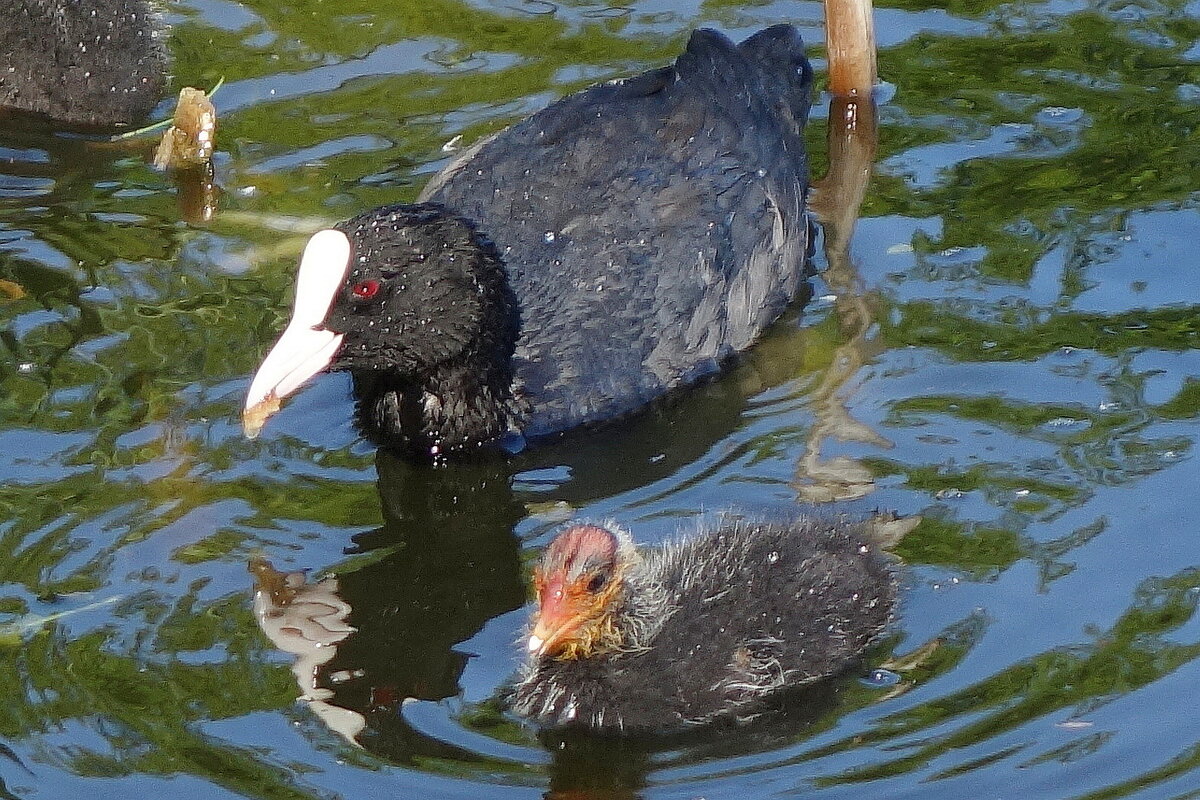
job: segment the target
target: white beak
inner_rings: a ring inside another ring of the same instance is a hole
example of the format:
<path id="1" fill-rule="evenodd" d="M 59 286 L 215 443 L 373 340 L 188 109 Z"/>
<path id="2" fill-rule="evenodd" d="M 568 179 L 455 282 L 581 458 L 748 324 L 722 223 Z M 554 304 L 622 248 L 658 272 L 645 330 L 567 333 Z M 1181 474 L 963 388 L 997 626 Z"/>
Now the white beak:
<path id="1" fill-rule="evenodd" d="M 246 437 L 255 438 L 268 416 L 278 408 L 278 401 L 294 392 L 310 378 L 328 366 L 341 344 L 342 335 L 320 328 L 349 270 L 350 244 L 344 233 L 334 230 L 323 230 L 313 235 L 307 244 L 300 262 L 292 317 L 283 334 L 268 354 L 252 380 L 243 411 L 243 426 Z"/>

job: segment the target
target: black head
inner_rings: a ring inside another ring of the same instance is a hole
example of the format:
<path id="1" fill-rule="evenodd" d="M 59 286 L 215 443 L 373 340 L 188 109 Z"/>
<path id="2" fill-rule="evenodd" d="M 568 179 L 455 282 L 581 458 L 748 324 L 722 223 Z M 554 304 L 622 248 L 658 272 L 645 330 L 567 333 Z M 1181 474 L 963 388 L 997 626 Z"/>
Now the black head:
<path id="1" fill-rule="evenodd" d="M 359 400 L 359 421 L 367 434 L 383 445 L 438 455 L 488 442 L 507 431 L 512 394 L 512 358 L 519 327 L 517 306 L 502 263 L 493 245 L 466 221 L 436 204 L 383 206 L 313 236 L 302 262 L 293 321 L 254 379 L 246 409 L 281 398 L 322 368 L 351 371 Z M 313 344 L 292 348 L 287 344 L 295 327 L 297 339 L 309 337 Z M 322 318 L 316 325 L 301 319 L 303 313 Z M 320 286 L 308 297 L 307 285 Z"/>
<path id="2" fill-rule="evenodd" d="M 351 254 L 348 275 L 326 318 L 325 327 L 345 337 L 331 368 L 358 371 L 388 371 L 418 380 L 455 362 L 500 360 L 507 363 L 516 341 L 515 308 L 502 264 L 492 244 L 463 219 L 433 205 L 379 207 L 334 227 L 350 238 Z"/>

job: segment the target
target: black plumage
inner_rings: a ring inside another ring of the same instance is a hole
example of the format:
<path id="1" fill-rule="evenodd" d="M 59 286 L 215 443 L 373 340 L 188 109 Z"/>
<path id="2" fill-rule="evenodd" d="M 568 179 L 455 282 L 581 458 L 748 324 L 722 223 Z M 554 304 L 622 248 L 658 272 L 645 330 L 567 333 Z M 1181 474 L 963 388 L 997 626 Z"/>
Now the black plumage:
<path id="1" fill-rule="evenodd" d="M 811 73 L 798 32 L 783 24 L 761 31 L 737 46 L 716 31 L 698 30 L 674 64 L 627 80 L 605 83 L 570 96 L 471 148 L 429 183 L 416 205 L 376 209 L 337 227 L 350 238 L 349 271 L 337 292 L 325 327 L 344 337 L 327 366 L 353 371 L 360 404 L 359 422 L 373 439 L 400 449 L 439 453 L 470 449 L 511 432 L 532 439 L 626 415 L 669 392 L 715 373 L 729 357 L 747 348 L 796 296 L 806 275 L 809 233 L 805 208 L 807 165 L 802 134 L 810 103 Z M 273 383 L 256 378 L 246 408 L 267 399 Z"/>
<path id="2" fill-rule="evenodd" d="M 0 0 L 0 106 L 38 113 L 63 122 L 83 125 L 110 126 L 135 122 L 147 116 L 162 97 L 166 81 L 167 53 L 160 39 L 161 24 L 155 12 L 143 0 Z"/>
<path id="3" fill-rule="evenodd" d="M 545 553 L 535 578 L 539 604 L 530 641 L 530 656 L 508 699 L 514 711 L 546 727 L 579 726 L 610 732 L 662 731 L 723 719 L 743 721 L 760 714 L 785 691 L 843 672 L 885 628 L 895 604 L 895 584 L 889 563 L 871 537 L 867 523 L 840 518 L 803 518 L 787 523 L 735 522 L 646 551 L 635 551 L 627 534 L 593 526 L 576 526 L 561 534 Z"/>
<path id="4" fill-rule="evenodd" d="M 518 303 L 495 248 L 469 222 L 430 205 L 383 208 L 339 225 L 352 241 L 354 257 L 345 288 L 335 299 L 324 325 L 346 336 L 332 367 L 352 371 L 359 400 L 359 419 L 362 426 L 398 449 L 423 451 L 436 446 L 452 449 L 495 438 L 508 428 L 514 409 L 512 354 L 519 331 Z"/>

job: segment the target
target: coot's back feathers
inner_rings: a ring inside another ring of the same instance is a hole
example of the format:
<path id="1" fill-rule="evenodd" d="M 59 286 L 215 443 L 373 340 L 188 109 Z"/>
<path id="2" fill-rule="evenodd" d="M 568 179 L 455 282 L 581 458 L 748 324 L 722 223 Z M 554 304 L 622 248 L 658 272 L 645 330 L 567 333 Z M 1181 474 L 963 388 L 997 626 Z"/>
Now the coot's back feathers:
<path id="1" fill-rule="evenodd" d="M 141 0 L 0 0 L 0 106 L 34 112 L 71 124 L 109 126 L 134 122 L 147 116 L 163 94 L 167 64 L 166 51 L 158 37 L 160 25 L 154 12 Z"/>
<path id="2" fill-rule="evenodd" d="M 557 102 L 472 150 L 429 184 L 420 199 L 437 201 L 470 219 L 498 245 L 521 309 L 521 333 L 514 359 L 518 390 L 531 400 L 532 411 L 519 422 L 528 437 L 625 415 L 670 390 L 716 372 L 722 359 L 746 348 L 795 296 L 805 273 L 809 229 L 803 206 L 808 176 L 802 133 L 809 106 L 811 74 L 798 33 L 788 25 L 766 29 L 737 46 L 716 31 L 697 30 L 674 65 L 629 79 L 595 86 Z"/>
<path id="3" fill-rule="evenodd" d="M 888 562 L 872 539 L 866 523 L 834 519 L 801 519 L 789 524 L 738 522 L 649 551 L 624 576 L 630 589 L 615 619 L 637 618 L 650 635 L 622 649 L 581 658 L 531 657 L 509 699 L 515 712 L 549 727 L 579 725 L 606 731 L 659 731 L 721 719 L 746 720 L 757 715 L 785 689 L 801 686 L 844 671 L 881 632 L 890 619 L 895 599 L 895 586 Z M 643 620 L 657 613 L 659 622 L 649 627 Z"/>

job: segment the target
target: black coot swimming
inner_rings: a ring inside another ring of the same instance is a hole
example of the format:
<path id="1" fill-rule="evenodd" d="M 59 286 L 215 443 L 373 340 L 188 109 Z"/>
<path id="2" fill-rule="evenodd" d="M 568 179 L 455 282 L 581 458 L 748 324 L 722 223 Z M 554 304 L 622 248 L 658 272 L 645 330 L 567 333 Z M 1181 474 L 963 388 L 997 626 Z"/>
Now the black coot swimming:
<path id="1" fill-rule="evenodd" d="M 527 662 L 508 699 L 513 711 L 547 727 L 583 727 L 608 732 L 662 732 L 721 719 L 743 721 L 758 715 L 783 692 L 845 671 L 889 622 L 895 602 L 895 585 L 889 564 L 871 534 L 869 522 L 835 518 L 754 523 L 739 520 L 656 549 L 637 550 L 626 532 L 594 525 L 576 525 L 559 534 L 544 553 L 534 578 L 538 606 L 529 640 Z"/>
<path id="2" fill-rule="evenodd" d="M 789 25 L 764 29 L 738 45 L 712 30 L 697 30 L 675 64 L 573 94 L 473 147 L 432 180 L 415 204 L 378 208 L 313 236 L 302 257 L 293 319 L 254 377 L 246 402 L 245 428 L 253 436 L 284 397 L 321 369 L 349 370 L 354 378 L 360 426 L 373 441 L 404 453 L 439 459 L 505 440 L 526 441 L 629 414 L 667 393 L 716 373 L 726 359 L 750 346 L 797 294 L 806 276 L 809 233 L 805 207 L 808 169 L 802 134 L 810 104 L 811 72 L 799 34 Z"/>
<path id="3" fill-rule="evenodd" d="M 0 0 L 0 107 L 38 113 L 66 123 L 96 126 L 111 126 L 135 122 L 147 116 L 161 98 L 166 84 L 167 54 L 160 37 L 161 25 L 156 13 L 142 0 Z"/>

